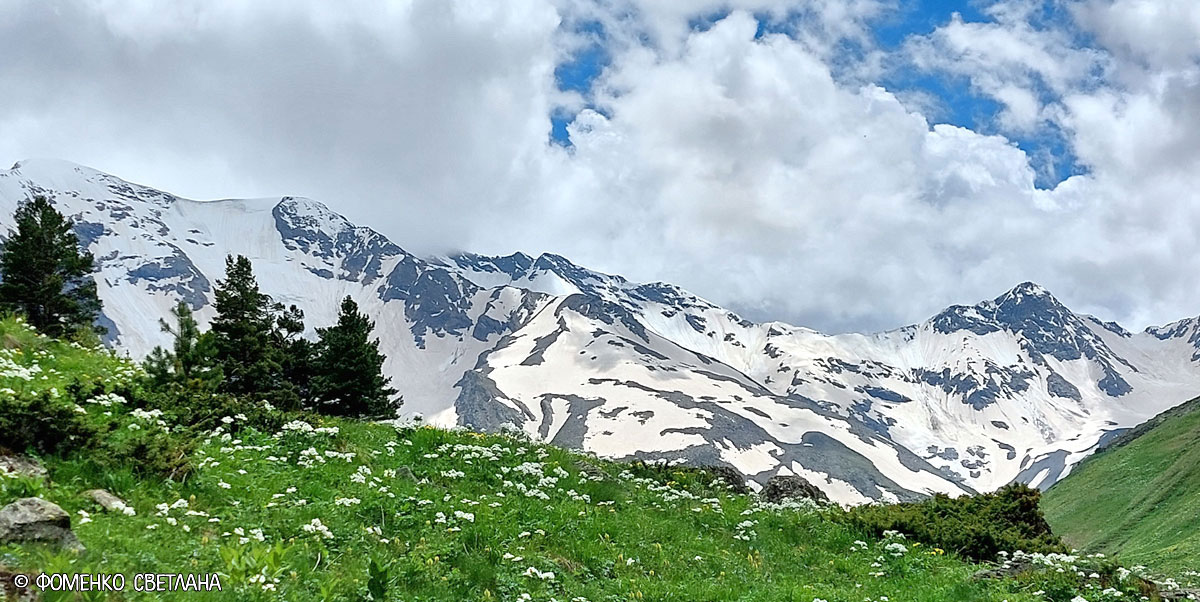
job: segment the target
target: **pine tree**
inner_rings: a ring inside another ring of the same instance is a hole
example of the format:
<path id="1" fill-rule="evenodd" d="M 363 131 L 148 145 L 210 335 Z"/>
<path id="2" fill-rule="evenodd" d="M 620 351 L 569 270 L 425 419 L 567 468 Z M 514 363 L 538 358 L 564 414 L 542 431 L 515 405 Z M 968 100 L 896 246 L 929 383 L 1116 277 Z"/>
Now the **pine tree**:
<path id="1" fill-rule="evenodd" d="M 283 383 L 278 351 L 273 344 L 272 336 L 275 324 L 270 297 L 261 292 L 254 277 L 250 261 L 245 256 L 226 257 L 226 278 L 216 284 L 214 305 L 216 313 L 211 325 L 211 330 L 216 357 L 224 375 L 220 388 L 222 392 L 275 401 Z"/>
<path id="2" fill-rule="evenodd" d="M 16 231 L 10 231 L 0 256 L 0 310 L 22 313 L 33 327 L 52 337 L 83 333 L 90 330 L 100 334 L 106 331 L 95 324 L 101 307 L 95 282 L 91 275 L 94 268 L 93 254 L 81 250 L 71 222 L 55 209 L 45 197 L 38 196 L 21 204 L 15 212 Z"/>
<path id="3" fill-rule="evenodd" d="M 176 320 L 174 326 L 160 319 L 161 329 L 173 335 L 173 345 L 170 351 L 156 346 L 147 358 L 145 368 L 153 383 L 159 386 L 165 386 L 173 383 L 200 390 L 215 390 L 222 379 L 222 372 L 215 359 L 215 337 L 210 333 L 202 333 L 189 305 L 182 301 L 171 311 Z"/>
<path id="4" fill-rule="evenodd" d="M 379 341 L 369 337 L 375 325 L 366 315 L 360 312 L 358 306 L 349 296 L 342 301 L 337 325 L 317 329 L 319 338 L 313 367 L 312 390 L 319 411 L 329 414 L 377 418 L 393 418 L 401 402 L 392 399 L 397 391 L 388 386 L 390 379 L 382 375 L 384 356 L 378 351 Z"/>

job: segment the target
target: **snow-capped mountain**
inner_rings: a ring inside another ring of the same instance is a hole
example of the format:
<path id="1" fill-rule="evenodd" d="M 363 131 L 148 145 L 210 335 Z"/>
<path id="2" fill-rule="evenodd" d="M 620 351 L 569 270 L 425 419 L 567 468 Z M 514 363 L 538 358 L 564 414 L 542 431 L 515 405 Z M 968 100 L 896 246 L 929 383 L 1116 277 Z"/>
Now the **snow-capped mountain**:
<path id="1" fill-rule="evenodd" d="M 180 298 L 192 305 L 201 321 L 211 318 L 212 291 L 229 253 L 250 257 L 262 288 L 278 300 L 304 308 L 309 328 L 334 322 L 338 299 L 349 294 L 375 319 L 390 373 L 409 413 L 421 413 L 434 423 L 486 429 L 516 428 L 544 440 L 617 458 L 686 459 L 694 463 L 730 465 L 759 483 L 776 474 L 801 474 L 842 503 L 988 490 L 1015 480 L 1047 487 L 1112 435 L 1194 396 L 1200 387 L 1200 317 L 1132 334 L 1115 324 L 1072 313 L 1043 288 L 1027 282 L 989 302 L 949 308 L 925 322 L 883 333 L 830 335 L 777 322 L 756 324 L 667 283 L 642 284 L 586 269 L 556 255 L 416 257 L 367 227 L 356 226 L 316 201 L 295 197 L 210 201 L 186 200 L 74 164 L 36 159 L 0 172 L 0 223 L 11 227 L 11 213 L 22 199 L 42 193 L 75 220 L 80 239 L 97 256 L 99 289 L 111 343 L 138 357 L 168 340 L 157 323 Z"/>

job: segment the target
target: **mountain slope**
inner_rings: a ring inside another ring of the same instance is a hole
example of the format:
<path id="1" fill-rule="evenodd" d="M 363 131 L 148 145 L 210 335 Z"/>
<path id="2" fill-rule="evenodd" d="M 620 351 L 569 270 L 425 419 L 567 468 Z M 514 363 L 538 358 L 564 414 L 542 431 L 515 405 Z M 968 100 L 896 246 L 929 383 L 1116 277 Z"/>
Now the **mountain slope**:
<path id="1" fill-rule="evenodd" d="M 404 410 L 440 425 L 467 425 L 486 430 L 519 429 L 528 435 L 612 457 L 677 458 L 728 465 L 760 483 L 776 474 L 803 474 L 843 503 L 987 490 L 1017 480 L 1048 487 L 1107 439 L 1200 391 L 1200 341 L 1195 318 L 1137 334 L 1071 311 L 1044 289 L 1030 282 L 975 306 L 954 306 L 924 322 L 885 333 L 830 335 L 778 322 L 755 323 L 668 283 L 638 283 L 583 268 L 558 255 L 417 257 L 369 228 L 354 225 L 316 201 L 294 197 L 211 201 L 187 200 L 70 163 L 35 159 L 0 172 L 0 223 L 9 224 L 17 202 L 42 193 L 76 221 L 81 240 L 98 257 L 98 286 L 111 343 L 137 357 L 168 340 L 157 324 L 179 299 L 190 303 L 203 323 L 212 317 L 212 288 L 223 275 L 225 254 L 244 254 L 252 260 L 263 291 L 305 310 L 309 328 L 333 322 L 338 299 L 349 294 L 376 320 L 387 372 L 404 397 Z"/>
<path id="2" fill-rule="evenodd" d="M 700 352 L 756 382 L 776 397 L 811 400 L 829 413 L 844 417 L 906 447 L 943 473 L 971 488 L 988 491 L 1014 480 L 1048 487 L 1104 441 L 1143 420 L 1198 391 L 1194 320 L 1134 334 L 1090 316 L 1075 315 L 1042 287 L 1027 282 L 990 301 L 950 308 L 923 323 L 875 335 L 827 335 L 781 323 L 755 324 L 667 283 L 639 285 L 614 276 L 581 270 L 560 257 L 534 259 L 520 254 L 508 257 L 458 256 L 443 262 L 459 268 L 464 277 L 552 292 L 585 292 L 605 299 L 631 320 L 684 348 Z"/>
<path id="3" fill-rule="evenodd" d="M 1115 555 L 1128 564 L 1142 564 L 1169 571 L 1200 570 L 1200 397 L 1167 412 L 1113 441 L 1111 445 L 1080 464 L 1072 474 L 1049 489 L 1043 497 L 1043 508 L 1051 526 L 1071 544 L 1085 550 Z"/>

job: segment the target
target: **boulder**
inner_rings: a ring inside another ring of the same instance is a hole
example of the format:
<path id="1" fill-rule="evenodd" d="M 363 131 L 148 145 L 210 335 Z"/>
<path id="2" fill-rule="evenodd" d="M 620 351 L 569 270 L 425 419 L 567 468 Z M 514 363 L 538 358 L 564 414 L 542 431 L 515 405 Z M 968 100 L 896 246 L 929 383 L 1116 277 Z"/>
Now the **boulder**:
<path id="1" fill-rule="evenodd" d="M 42 479 L 46 478 L 48 474 L 46 469 L 37 461 L 31 458 L 17 455 L 5 454 L 0 454 L 0 474 L 11 476 L 27 477 L 31 478 Z"/>
<path id="2" fill-rule="evenodd" d="M 0 543 L 14 543 L 37 542 L 53 544 L 64 548 L 82 552 L 84 548 L 70 528 L 70 516 L 59 506 L 40 498 L 21 498 L 0 509 Z"/>
<path id="3" fill-rule="evenodd" d="M 1024 560 L 1017 560 L 1015 561 L 1005 561 L 980 570 L 973 574 L 972 578 L 977 580 L 990 579 L 1000 579 L 1013 578 L 1033 569 L 1033 565 L 1029 562 Z"/>
<path id="4" fill-rule="evenodd" d="M 734 468 L 722 465 L 708 465 L 701 468 L 714 476 L 718 480 L 722 481 L 732 492 L 740 494 L 748 494 L 750 490 L 746 483 L 746 478 Z"/>
<path id="5" fill-rule="evenodd" d="M 88 497 L 97 503 L 106 511 L 129 514 L 131 511 L 130 507 L 120 498 L 103 489 L 93 489 L 84 492 L 84 496 Z"/>
<path id="6" fill-rule="evenodd" d="M 761 497 L 768 502 L 777 503 L 785 499 L 809 499 L 819 502 L 829 502 L 828 498 L 825 493 L 802 477 L 794 475 L 775 475 L 768 480 L 760 493 Z"/>

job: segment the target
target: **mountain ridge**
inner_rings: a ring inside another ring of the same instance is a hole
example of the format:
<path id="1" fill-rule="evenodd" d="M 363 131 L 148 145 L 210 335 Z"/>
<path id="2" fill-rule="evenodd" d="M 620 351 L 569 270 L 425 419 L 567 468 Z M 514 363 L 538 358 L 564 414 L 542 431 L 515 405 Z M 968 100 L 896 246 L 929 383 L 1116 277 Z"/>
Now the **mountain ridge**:
<path id="1" fill-rule="evenodd" d="M 369 227 L 356 225 L 319 202 L 298 196 L 196 202 L 62 161 L 23 161 L 0 175 L 0 222 L 7 224 L 20 199 L 43 193 L 76 222 L 81 242 L 95 253 L 110 342 L 138 357 L 166 340 L 156 323 L 180 299 L 192 305 L 202 323 L 211 318 L 211 293 L 227 253 L 245 254 L 254 262 L 264 292 L 305 309 L 310 327 L 333 321 L 333 300 L 349 294 L 375 318 L 388 372 L 400 386 L 407 411 L 422 413 L 435 423 L 486 429 L 516 428 L 534 437 L 618 458 L 677 459 L 727 465 L 760 482 L 775 474 L 801 474 L 843 503 L 989 490 L 1014 480 L 1048 487 L 1115 432 L 1132 426 L 1200 391 L 1200 320 L 1192 318 L 1136 333 L 1065 308 L 1048 290 L 1029 281 L 973 306 L 954 305 L 923 322 L 880 333 L 830 335 L 780 322 L 755 323 L 667 282 L 639 283 L 579 266 L 557 254 L 492 256 L 465 253 L 419 258 Z"/>

